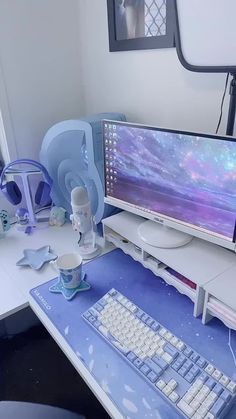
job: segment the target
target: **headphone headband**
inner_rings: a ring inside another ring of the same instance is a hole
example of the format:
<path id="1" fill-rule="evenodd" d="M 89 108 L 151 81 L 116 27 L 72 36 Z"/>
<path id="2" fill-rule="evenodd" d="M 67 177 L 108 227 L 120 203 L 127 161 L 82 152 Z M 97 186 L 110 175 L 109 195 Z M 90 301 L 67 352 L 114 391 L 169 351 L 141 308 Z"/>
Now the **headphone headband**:
<path id="1" fill-rule="evenodd" d="M 5 173 L 9 168 L 15 165 L 20 164 L 28 164 L 38 168 L 42 172 L 45 177 L 46 180 L 50 187 L 51 187 L 53 183 L 52 179 L 49 174 L 46 168 L 40 163 L 34 160 L 30 159 L 20 159 L 11 162 L 3 168 L 0 179 L 0 189 L 3 189 L 4 186 L 2 185 Z"/>

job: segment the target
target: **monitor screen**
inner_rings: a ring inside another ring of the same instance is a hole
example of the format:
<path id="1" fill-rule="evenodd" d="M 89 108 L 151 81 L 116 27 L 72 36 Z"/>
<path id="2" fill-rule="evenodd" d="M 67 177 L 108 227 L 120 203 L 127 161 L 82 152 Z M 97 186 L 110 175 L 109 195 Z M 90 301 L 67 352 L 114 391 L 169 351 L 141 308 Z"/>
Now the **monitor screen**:
<path id="1" fill-rule="evenodd" d="M 223 137 L 184 132 L 111 121 L 103 121 L 103 130 L 105 165 L 105 194 L 108 202 L 116 206 L 130 211 L 138 209 L 140 215 L 156 220 L 174 221 L 176 228 L 181 230 L 182 226 L 189 227 L 191 235 L 197 230 L 234 242 L 236 214 L 236 144 L 235 139 L 228 137 Z"/>

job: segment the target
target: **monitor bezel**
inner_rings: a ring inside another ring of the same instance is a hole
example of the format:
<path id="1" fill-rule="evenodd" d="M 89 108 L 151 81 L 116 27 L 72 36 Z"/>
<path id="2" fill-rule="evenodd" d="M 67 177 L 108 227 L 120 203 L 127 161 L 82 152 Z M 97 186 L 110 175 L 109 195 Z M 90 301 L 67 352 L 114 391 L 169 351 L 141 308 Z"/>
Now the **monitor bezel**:
<path id="1" fill-rule="evenodd" d="M 105 167 L 104 138 L 104 124 L 107 123 L 119 125 L 130 126 L 134 128 L 148 129 L 163 132 L 167 132 L 192 136 L 196 136 L 209 139 L 219 140 L 224 140 L 232 142 L 236 142 L 236 138 L 228 135 L 210 134 L 201 132 L 197 132 L 160 127 L 138 123 L 134 123 L 125 121 L 120 121 L 105 119 L 102 122 L 102 134 L 104 177 L 104 202 L 111 205 L 135 214 L 163 225 L 183 232 L 226 248 L 235 251 L 236 249 L 236 222 L 235 225 L 232 241 L 231 239 L 217 236 L 217 233 L 214 233 L 209 230 L 201 231 L 199 226 L 190 225 L 184 221 L 178 220 L 174 221 L 164 214 L 158 213 L 155 215 L 147 210 L 138 208 L 127 202 L 122 201 L 117 198 L 107 196 L 105 177 L 106 176 Z"/>

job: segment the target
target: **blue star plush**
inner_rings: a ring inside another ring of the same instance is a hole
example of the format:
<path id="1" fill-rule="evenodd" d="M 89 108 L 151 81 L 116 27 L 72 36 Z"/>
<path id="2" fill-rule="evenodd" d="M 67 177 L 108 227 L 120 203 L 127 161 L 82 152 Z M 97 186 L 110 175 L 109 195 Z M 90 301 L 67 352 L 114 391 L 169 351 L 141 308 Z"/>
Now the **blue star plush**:
<path id="1" fill-rule="evenodd" d="M 57 255 L 53 253 L 50 252 L 50 246 L 45 246 L 35 250 L 33 249 L 27 249 L 23 250 L 24 257 L 17 262 L 16 265 L 19 266 L 29 266 L 34 269 L 36 270 L 40 269 L 43 265 L 45 263 L 56 259 Z"/>

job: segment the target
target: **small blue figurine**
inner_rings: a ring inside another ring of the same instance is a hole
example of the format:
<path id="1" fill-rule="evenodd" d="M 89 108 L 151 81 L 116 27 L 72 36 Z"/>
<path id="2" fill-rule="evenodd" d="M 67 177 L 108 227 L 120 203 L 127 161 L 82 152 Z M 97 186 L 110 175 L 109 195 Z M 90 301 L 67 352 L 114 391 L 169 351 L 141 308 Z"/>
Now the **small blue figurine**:
<path id="1" fill-rule="evenodd" d="M 64 208 L 55 206 L 51 208 L 49 219 L 49 224 L 52 226 L 61 226 L 65 223 L 66 217 L 65 218 L 66 211 Z"/>
<path id="2" fill-rule="evenodd" d="M 25 208 L 18 208 L 15 214 L 17 221 L 18 224 L 23 225 L 24 225 L 28 224 L 29 220 L 29 214 L 27 209 Z"/>

